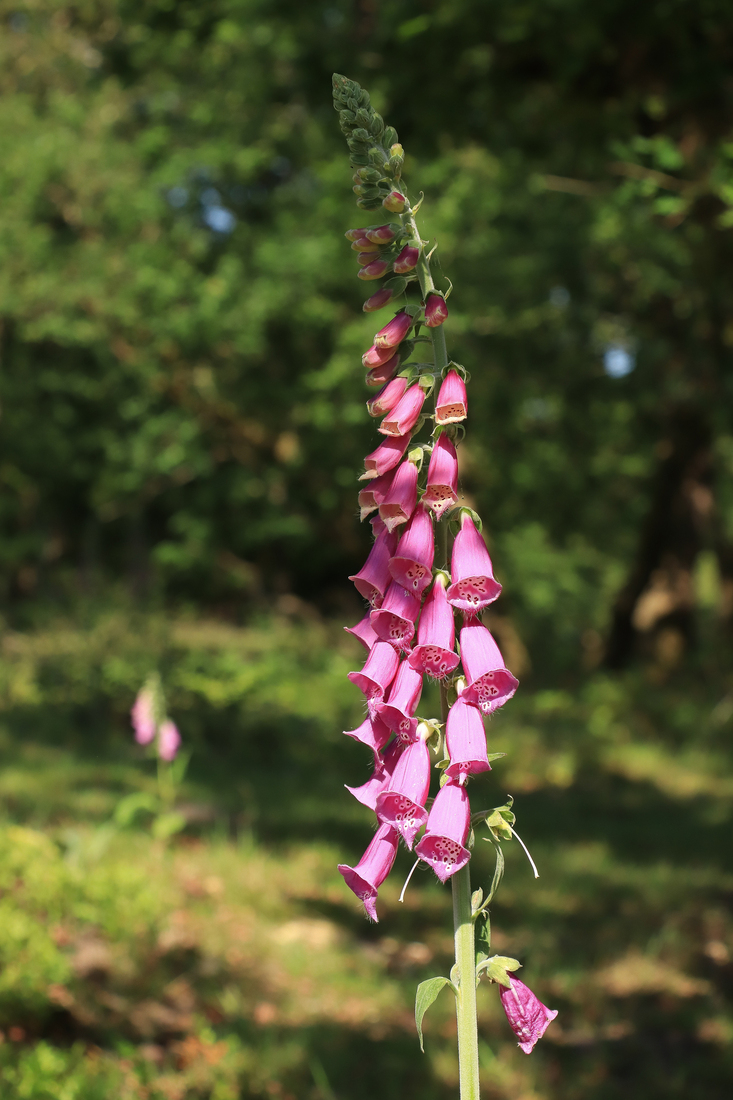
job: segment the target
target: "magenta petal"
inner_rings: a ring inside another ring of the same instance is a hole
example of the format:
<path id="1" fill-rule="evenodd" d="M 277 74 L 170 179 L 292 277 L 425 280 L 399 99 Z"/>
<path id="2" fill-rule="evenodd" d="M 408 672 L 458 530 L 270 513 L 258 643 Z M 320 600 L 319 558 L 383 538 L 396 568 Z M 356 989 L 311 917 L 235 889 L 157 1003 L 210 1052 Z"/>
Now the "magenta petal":
<path id="1" fill-rule="evenodd" d="M 376 810 L 378 817 L 399 831 L 407 845 L 411 850 L 416 835 L 427 819 L 427 813 L 424 807 L 428 795 L 430 779 L 430 760 L 429 751 L 424 741 L 418 740 L 408 745 L 400 757 L 389 785 L 378 796 Z"/>
<path id="2" fill-rule="evenodd" d="M 501 1002 L 512 1030 L 520 1041 L 518 1045 L 528 1055 L 545 1032 L 549 1023 L 558 1016 L 557 1010 L 549 1010 L 523 982 L 509 974 L 511 989 L 500 986 Z"/>
<path id="3" fill-rule="evenodd" d="M 376 711 L 386 725 L 397 733 L 398 737 L 405 741 L 410 741 L 414 739 L 418 721 L 413 717 L 421 696 L 422 688 L 422 676 L 420 672 L 412 668 L 406 659 L 401 664 L 393 682 L 388 698 L 386 702 L 379 701 L 376 706 Z"/>
<path id="4" fill-rule="evenodd" d="M 378 417 L 389 413 L 399 405 L 407 388 L 407 379 L 401 376 L 397 376 L 388 381 L 382 389 L 371 399 L 367 403 L 367 410 L 372 417 Z M 404 434 L 404 431 L 399 431 L 388 434 Z"/>
<path id="5" fill-rule="evenodd" d="M 374 752 L 375 760 L 388 741 L 392 732 L 376 714 L 366 718 L 356 730 L 344 731 L 345 735 L 369 747 Z"/>
<path id="6" fill-rule="evenodd" d="M 339 864 L 338 869 L 348 886 L 364 904 L 368 916 L 374 921 L 378 921 L 375 904 L 379 887 L 389 874 L 393 865 L 397 850 L 399 838 L 397 831 L 388 825 L 382 823 L 358 864 L 355 868 Z"/>
<path id="7" fill-rule="evenodd" d="M 382 365 L 390 359 L 394 354 L 394 349 L 390 347 L 377 348 L 374 344 L 362 357 L 362 363 L 367 368 L 371 368 Z"/>
<path id="8" fill-rule="evenodd" d="M 143 687 L 138 693 L 134 704 L 131 710 L 131 720 L 135 735 L 135 740 L 142 745 L 149 744 L 154 739 L 156 732 L 156 727 L 154 700 L 153 692 Z"/>
<path id="9" fill-rule="evenodd" d="M 389 437 L 383 440 L 373 452 L 366 456 L 364 461 L 365 473 L 360 480 L 367 480 L 375 478 L 393 469 L 401 460 L 410 441 L 409 433 L 402 436 Z"/>
<path id="10" fill-rule="evenodd" d="M 390 487 L 379 505 L 379 514 L 390 533 L 398 526 L 407 522 L 410 518 L 416 506 L 417 500 L 417 485 L 418 473 L 417 466 L 411 462 L 407 461 L 402 463 L 397 469 Z"/>
<path id="11" fill-rule="evenodd" d="M 504 665 L 504 661 L 497 645 L 490 633 L 481 623 L 474 619 L 468 621 L 460 633 L 461 660 L 468 683 L 461 697 L 466 701 L 479 707 L 484 714 L 488 715 L 501 706 L 512 697 L 518 686 L 518 681 Z"/>
<path id="12" fill-rule="evenodd" d="M 443 381 L 441 386 L 436 404 L 435 419 L 436 424 L 447 424 L 459 422 L 465 419 L 467 415 L 467 399 L 465 383 L 456 370 L 450 370 Z"/>
<path id="13" fill-rule="evenodd" d="M 399 344 L 405 337 L 412 327 L 413 321 L 412 317 L 403 311 L 399 311 L 394 318 L 383 327 L 374 337 L 374 345 L 379 348 L 393 348 Z"/>
<path id="14" fill-rule="evenodd" d="M 461 529 L 456 537 L 453 547 L 451 565 L 452 582 L 448 590 L 448 598 L 451 604 L 470 615 L 474 615 L 498 598 L 502 586 L 494 579 L 491 560 L 482 537 L 468 514 L 463 512 Z"/>
<path id="15" fill-rule="evenodd" d="M 448 316 L 448 309 L 444 298 L 438 294 L 428 294 L 425 304 L 425 323 L 427 327 L 437 327 L 443 324 Z"/>
<path id="16" fill-rule="evenodd" d="M 175 758 L 181 743 L 181 738 L 178 730 L 175 724 L 170 720 L 166 720 L 161 725 L 159 729 L 157 747 L 158 755 L 163 761 L 170 762 Z"/>
<path id="17" fill-rule="evenodd" d="M 381 608 L 373 610 L 370 617 L 373 629 L 377 636 L 403 650 L 408 648 L 415 631 L 415 623 L 420 611 L 420 599 L 393 580 L 386 592 Z"/>
<path id="18" fill-rule="evenodd" d="M 465 697 L 461 696 L 449 710 L 446 727 L 446 747 L 451 762 L 445 773 L 452 779 L 461 783 L 469 776 L 490 770 L 487 753 L 486 736 L 480 711 L 477 707 L 465 701 Z"/>
<path id="19" fill-rule="evenodd" d="M 413 385 L 403 393 L 398 402 L 391 406 L 378 430 L 384 435 L 393 436 L 399 436 L 411 432 L 419 418 L 425 398 L 425 391 L 418 385 Z M 405 381 L 399 377 L 392 382 Z"/>
<path id="20" fill-rule="evenodd" d="M 352 787 L 345 785 L 347 790 L 360 802 L 368 808 L 375 811 L 378 798 L 381 792 L 389 785 L 400 757 L 406 748 L 398 741 L 396 741 L 376 754 L 374 772 L 367 782 L 358 787 Z"/>
<path id="21" fill-rule="evenodd" d="M 457 502 L 458 461 L 455 446 L 445 434 L 441 434 L 433 448 L 428 469 L 426 491 L 421 501 L 433 510 L 439 520 L 446 510 Z"/>
<path id="22" fill-rule="evenodd" d="M 434 554 L 434 537 L 432 520 L 427 509 L 421 503 L 416 508 L 405 530 L 389 563 L 390 574 L 401 585 L 419 596 L 431 581 Z"/>
<path id="23" fill-rule="evenodd" d="M 439 573 L 423 605 L 418 628 L 417 643 L 409 658 L 411 667 L 435 679 L 442 679 L 454 671 L 459 664 L 459 656 L 454 652 L 455 640 L 455 633 L 453 611 L 447 600 L 443 577 Z"/>
<path id="24" fill-rule="evenodd" d="M 345 632 L 349 633 L 358 639 L 368 652 L 378 637 L 375 632 L 371 624 L 369 612 L 353 627 L 344 627 Z"/>
<path id="25" fill-rule="evenodd" d="M 464 866 L 470 858 L 470 853 L 465 846 L 470 826 L 470 805 L 465 788 L 449 781 L 438 792 L 429 815 L 425 834 L 416 847 L 416 854 L 433 868 L 440 881 L 444 882 Z"/>
<path id="26" fill-rule="evenodd" d="M 348 677 L 364 694 L 371 707 L 382 701 L 387 690 L 395 677 L 399 663 L 399 657 L 393 646 L 386 642 L 378 641 L 373 646 L 362 670 L 349 672 Z"/>
<path id="27" fill-rule="evenodd" d="M 391 358 L 384 363 L 370 369 L 365 376 L 365 381 L 367 386 L 372 387 L 382 386 L 395 376 L 401 361 L 400 353 L 395 353 Z"/>
<path id="28" fill-rule="evenodd" d="M 391 576 L 389 570 L 389 562 L 395 547 L 396 536 L 385 530 L 378 535 L 361 570 L 356 574 L 349 577 L 359 592 L 369 603 L 373 607 L 378 607 L 381 603 L 388 586 L 391 582 Z"/>
<path id="29" fill-rule="evenodd" d="M 370 481 L 358 494 L 358 502 L 360 509 L 360 517 L 362 521 L 372 512 L 378 508 L 391 486 L 394 476 L 393 471 L 387 471 L 379 477 Z"/>

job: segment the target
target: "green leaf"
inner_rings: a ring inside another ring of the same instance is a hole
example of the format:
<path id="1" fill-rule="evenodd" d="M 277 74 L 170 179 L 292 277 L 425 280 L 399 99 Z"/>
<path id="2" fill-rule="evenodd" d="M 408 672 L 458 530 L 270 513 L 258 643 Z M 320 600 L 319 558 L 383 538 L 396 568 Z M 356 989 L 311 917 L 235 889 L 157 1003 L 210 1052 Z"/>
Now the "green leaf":
<path id="1" fill-rule="evenodd" d="M 422 1026 L 423 1018 L 427 1010 L 433 1003 L 444 986 L 451 986 L 455 995 L 456 989 L 448 978 L 441 976 L 429 979 L 420 983 L 416 991 L 415 1014 L 415 1021 L 421 1049 L 424 1053 Z"/>
<path id="2" fill-rule="evenodd" d="M 507 754 L 504 752 L 497 752 L 488 754 L 488 758 L 489 762 L 505 757 Z"/>
<path id="3" fill-rule="evenodd" d="M 505 862 L 502 848 L 500 843 L 492 837 L 484 839 L 491 840 L 496 852 L 496 860 L 495 869 L 490 889 L 485 904 L 487 907 L 493 898 L 498 888 L 504 873 Z"/>
<path id="4" fill-rule="evenodd" d="M 185 828 L 186 820 L 183 814 L 177 811 L 167 812 L 156 817 L 153 823 L 152 830 L 154 836 L 158 839 L 167 839 Z"/>
<path id="5" fill-rule="evenodd" d="M 145 792 L 135 792 L 122 798 L 117 804 L 114 814 L 114 819 L 117 825 L 124 828 L 131 824 L 139 812 L 146 812 L 155 813 L 159 805 L 158 799 L 152 794 Z"/>

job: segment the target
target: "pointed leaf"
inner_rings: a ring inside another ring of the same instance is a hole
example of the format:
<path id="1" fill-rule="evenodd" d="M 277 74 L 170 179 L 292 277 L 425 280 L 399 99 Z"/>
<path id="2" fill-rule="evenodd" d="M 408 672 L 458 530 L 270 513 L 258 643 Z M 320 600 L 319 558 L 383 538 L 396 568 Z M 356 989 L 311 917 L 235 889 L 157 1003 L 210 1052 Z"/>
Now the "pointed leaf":
<path id="1" fill-rule="evenodd" d="M 448 978 L 442 976 L 429 979 L 420 983 L 416 991 L 415 1014 L 415 1021 L 421 1049 L 424 1053 L 422 1026 L 423 1018 L 427 1010 L 433 1003 L 444 986 L 449 985 L 456 992 L 455 988 Z"/>
<path id="2" fill-rule="evenodd" d="M 504 752 L 497 752 L 493 753 L 488 753 L 487 759 L 491 762 L 498 759 L 505 757 L 507 754 Z"/>
<path id="3" fill-rule="evenodd" d="M 492 961 L 503 967 L 506 971 L 515 971 L 522 967 L 522 964 L 514 958 L 501 956 L 495 956 Z"/>

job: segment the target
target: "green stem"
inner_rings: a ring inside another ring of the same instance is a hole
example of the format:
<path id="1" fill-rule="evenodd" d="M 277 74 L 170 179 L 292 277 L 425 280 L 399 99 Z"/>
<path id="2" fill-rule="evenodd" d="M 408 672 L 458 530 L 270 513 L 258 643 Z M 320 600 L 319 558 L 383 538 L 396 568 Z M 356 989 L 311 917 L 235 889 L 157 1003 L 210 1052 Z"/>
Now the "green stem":
<path id="1" fill-rule="evenodd" d="M 456 998 L 460 1092 L 460 1100 L 479 1100 L 480 1092 L 476 996 L 474 923 L 471 910 L 471 896 L 470 863 L 451 877 L 452 887 L 455 951 L 458 992 Z"/>

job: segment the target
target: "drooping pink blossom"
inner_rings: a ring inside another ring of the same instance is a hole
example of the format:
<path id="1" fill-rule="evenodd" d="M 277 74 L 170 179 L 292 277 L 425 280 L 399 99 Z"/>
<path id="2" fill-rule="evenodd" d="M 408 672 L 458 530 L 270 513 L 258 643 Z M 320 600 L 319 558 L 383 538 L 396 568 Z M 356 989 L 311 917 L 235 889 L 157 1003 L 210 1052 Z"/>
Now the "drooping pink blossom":
<path id="1" fill-rule="evenodd" d="M 549 1010 L 524 983 L 510 974 L 511 989 L 500 984 L 500 995 L 502 1004 L 510 1026 L 519 1040 L 519 1046 L 525 1053 L 529 1054 L 538 1040 L 543 1036 L 550 1022 L 558 1016 L 557 1010 Z"/>
<path id="2" fill-rule="evenodd" d="M 380 639 L 391 642 L 399 650 L 408 650 L 415 631 L 415 623 L 420 612 L 420 599 L 393 580 L 385 594 L 381 607 L 372 611 L 370 617 L 372 628 Z"/>
<path id="3" fill-rule="evenodd" d="M 366 236 L 368 240 L 379 245 L 389 244 L 395 238 L 395 229 L 390 224 L 386 224 L 372 228 L 366 230 Z"/>
<path id="4" fill-rule="evenodd" d="M 379 514 L 390 532 L 409 520 L 416 506 L 417 500 L 417 485 L 418 471 L 416 465 L 409 461 L 404 461 L 397 467 L 392 481 L 379 504 Z"/>
<path id="5" fill-rule="evenodd" d="M 459 657 L 455 651 L 455 632 L 453 611 L 447 600 L 444 575 L 438 574 L 424 604 L 418 627 L 417 644 L 408 658 L 410 665 L 416 670 L 432 678 L 440 680 L 454 672 L 459 663 Z"/>
<path id="6" fill-rule="evenodd" d="M 384 287 L 379 290 L 369 297 L 364 303 L 362 308 L 364 312 L 370 312 L 379 310 L 388 304 L 392 298 L 394 293 L 392 289 Z"/>
<path id="7" fill-rule="evenodd" d="M 467 397 L 465 383 L 456 370 L 450 370 L 443 381 L 441 386 L 436 404 L 435 417 L 436 424 L 442 425 L 459 422 L 465 419 L 467 415 Z"/>
<path id="8" fill-rule="evenodd" d="M 346 789 L 362 804 L 371 810 L 376 811 L 378 797 L 389 785 L 400 757 L 405 750 L 405 746 L 399 740 L 394 742 L 376 754 L 373 774 L 365 783 L 358 787 L 352 787 L 345 785 Z"/>
<path id="9" fill-rule="evenodd" d="M 366 386 L 373 387 L 380 386 L 390 381 L 394 376 L 399 368 L 401 360 L 399 352 L 397 352 L 386 362 L 367 371 L 365 378 Z"/>
<path id="10" fill-rule="evenodd" d="M 434 557 L 434 533 L 430 514 L 422 503 L 417 505 L 404 531 L 389 563 L 390 574 L 400 585 L 419 596 L 430 583 Z"/>
<path id="11" fill-rule="evenodd" d="M 411 741 L 415 739 L 418 723 L 414 715 L 421 696 L 422 688 L 422 675 L 405 660 L 401 664 L 392 684 L 389 694 L 385 701 L 380 701 L 375 708 L 382 721 L 404 741 Z"/>
<path id="12" fill-rule="evenodd" d="M 423 503 L 430 507 L 437 519 L 441 518 L 445 511 L 457 501 L 458 460 L 455 446 L 443 432 L 434 445 L 428 469 L 426 491 L 422 498 Z"/>
<path id="13" fill-rule="evenodd" d="M 381 278 L 389 269 L 390 265 L 388 261 L 381 259 L 377 259 L 360 269 L 357 274 L 360 279 L 367 281 Z"/>
<path id="14" fill-rule="evenodd" d="M 382 200 L 383 207 L 393 213 L 402 213 L 405 209 L 407 204 L 407 200 L 404 195 L 394 189 L 391 193 Z"/>
<path id="15" fill-rule="evenodd" d="M 451 762 L 445 774 L 463 786 L 469 776 L 490 770 L 487 753 L 486 736 L 480 711 L 477 707 L 469 703 L 461 695 L 449 710 L 446 726 L 446 747 Z"/>
<path id="16" fill-rule="evenodd" d="M 428 815 L 424 807 L 428 795 L 430 779 L 430 760 L 428 746 L 421 738 L 407 745 L 399 759 L 389 785 L 377 796 L 376 813 L 380 820 L 396 829 L 402 836 L 408 848 L 412 849 L 416 835 L 427 819 Z"/>
<path id="17" fill-rule="evenodd" d="M 425 308 L 425 323 L 427 327 L 437 327 L 443 324 L 448 316 L 448 310 L 446 302 L 442 295 L 434 293 L 429 293 L 426 299 Z"/>
<path id="18" fill-rule="evenodd" d="M 369 707 L 370 715 L 374 713 L 378 704 L 381 703 L 397 672 L 399 661 L 399 657 L 394 647 L 387 642 L 379 641 L 372 646 L 363 668 L 359 671 L 348 672 L 348 679 L 362 691 L 366 698 Z"/>
<path id="19" fill-rule="evenodd" d="M 405 452 L 410 440 L 410 436 L 407 432 L 404 436 L 391 436 L 385 439 L 369 454 L 364 458 L 365 472 L 359 480 L 371 480 L 391 470 L 399 463 Z"/>
<path id="20" fill-rule="evenodd" d="M 367 403 L 367 409 L 371 417 L 378 417 L 390 412 L 399 404 L 407 388 L 407 379 L 401 376 L 393 378 L 372 398 Z M 411 429 L 406 428 L 404 432 L 395 432 L 389 434 L 403 434 Z"/>
<path id="21" fill-rule="evenodd" d="M 388 347 L 380 348 L 373 345 L 362 355 L 362 362 L 365 368 L 372 368 L 382 365 L 392 358 L 395 353 L 393 348 Z"/>
<path id="22" fill-rule="evenodd" d="M 377 714 L 368 715 L 356 730 L 344 731 L 344 735 L 369 747 L 373 752 L 375 759 L 375 765 L 377 769 L 382 766 L 382 760 L 379 754 L 391 737 L 392 732 Z"/>
<path id="23" fill-rule="evenodd" d="M 372 512 L 378 508 L 391 486 L 394 476 L 394 471 L 388 471 L 382 475 L 369 481 L 358 493 L 358 502 L 360 509 L 360 517 L 362 521 Z"/>
<path id="24" fill-rule="evenodd" d="M 417 265 L 419 258 L 419 249 L 417 246 L 408 244 L 403 247 L 393 264 L 393 270 L 399 274 L 405 273 L 413 270 Z"/>
<path id="25" fill-rule="evenodd" d="M 143 687 L 138 694 L 131 710 L 131 721 L 135 734 L 135 739 L 138 744 L 145 745 L 151 743 L 155 736 L 157 727 L 155 716 L 155 704 L 154 693 L 148 687 Z"/>
<path id="26" fill-rule="evenodd" d="M 464 512 L 461 517 L 461 526 L 453 545 L 451 564 L 451 572 L 452 582 L 448 590 L 448 601 L 469 616 L 475 616 L 484 608 L 497 599 L 501 592 L 501 585 L 494 579 L 491 560 L 482 537 L 469 514 Z"/>
<path id="27" fill-rule="evenodd" d="M 181 738 L 178 730 L 175 724 L 170 719 L 166 719 L 160 726 L 158 734 L 157 748 L 158 756 L 163 760 L 170 763 L 175 757 L 179 749 L 181 742 Z"/>
<path id="28" fill-rule="evenodd" d="M 394 348 L 402 342 L 410 330 L 413 324 L 413 317 L 403 310 L 397 313 L 394 318 L 374 335 L 374 345 L 379 348 Z"/>
<path id="29" fill-rule="evenodd" d="M 431 866 L 439 879 L 444 883 L 470 860 L 470 851 L 465 847 L 470 827 L 470 806 L 468 796 L 464 787 L 449 781 L 438 792 L 428 817 L 426 831 L 416 848 L 416 854 Z"/>
<path id="30" fill-rule="evenodd" d="M 425 397 L 425 391 L 418 385 L 413 385 L 402 394 L 397 403 L 387 410 L 388 414 L 382 422 L 378 430 L 382 434 L 390 436 L 398 436 L 412 431 L 420 416 Z M 397 377 L 394 382 L 403 380 Z"/>
<path id="31" fill-rule="evenodd" d="M 377 636 L 372 627 L 369 612 L 353 627 L 343 627 L 344 631 L 357 638 L 365 648 L 369 651 L 376 640 Z"/>
<path id="32" fill-rule="evenodd" d="M 375 904 L 379 887 L 389 874 L 395 860 L 399 839 L 397 831 L 387 824 L 382 824 L 379 828 L 358 864 L 353 868 L 347 865 L 339 865 L 338 869 L 348 886 L 364 904 L 368 916 L 374 921 L 378 921 Z"/>
<path id="33" fill-rule="evenodd" d="M 461 661 L 467 681 L 467 686 L 461 696 L 466 701 L 479 707 L 483 714 L 489 715 L 501 706 L 513 696 L 518 686 L 518 681 L 505 666 L 503 658 L 497 645 L 489 631 L 477 619 L 471 619 L 461 628 L 460 637 Z"/>
<path id="34" fill-rule="evenodd" d="M 386 528 L 378 533 L 364 564 L 358 573 L 349 577 L 352 581 L 362 597 L 369 603 L 372 608 L 381 606 L 382 600 L 391 581 L 391 576 L 389 572 L 389 560 L 394 552 L 397 535 L 390 533 Z"/>

